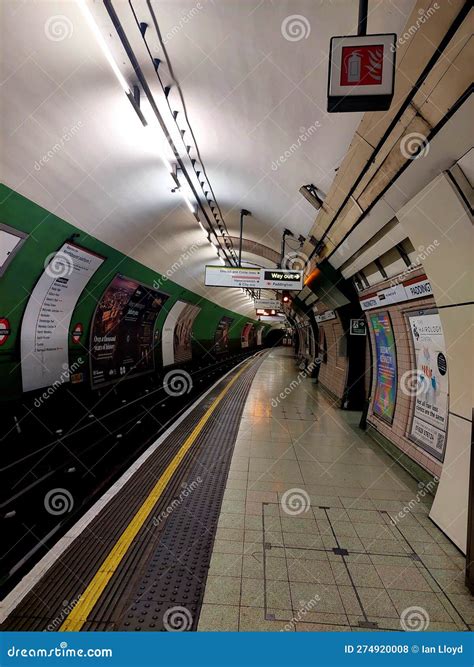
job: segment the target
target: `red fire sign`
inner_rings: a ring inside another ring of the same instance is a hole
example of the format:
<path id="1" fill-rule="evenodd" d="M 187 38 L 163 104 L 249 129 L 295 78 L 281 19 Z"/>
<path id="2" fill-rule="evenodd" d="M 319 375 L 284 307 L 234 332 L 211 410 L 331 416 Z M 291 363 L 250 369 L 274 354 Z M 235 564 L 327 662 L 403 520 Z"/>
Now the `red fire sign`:
<path id="1" fill-rule="evenodd" d="M 382 43 L 378 45 L 366 45 L 347 46 L 342 48 L 342 57 L 340 81 L 340 86 L 352 86 L 379 85 L 382 83 L 384 47 Z"/>

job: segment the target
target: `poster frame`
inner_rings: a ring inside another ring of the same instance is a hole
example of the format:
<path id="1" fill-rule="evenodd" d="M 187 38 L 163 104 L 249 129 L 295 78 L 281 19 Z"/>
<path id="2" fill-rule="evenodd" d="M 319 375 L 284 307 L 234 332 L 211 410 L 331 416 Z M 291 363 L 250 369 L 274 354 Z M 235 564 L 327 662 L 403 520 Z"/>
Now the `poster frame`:
<path id="1" fill-rule="evenodd" d="M 386 314 L 388 318 L 392 332 L 396 372 L 397 374 L 395 386 L 395 395 L 391 420 L 384 417 L 375 412 L 374 407 L 378 373 L 378 355 L 376 337 L 373 329 L 372 322 L 370 327 L 371 337 L 373 336 L 374 341 L 375 371 L 372 378 L 375 383 L 371 389 L 372 394 L 371 401 L 371 414 L 385 424 L 392 426 L 393 424 L 396 412 L 398 400 L 398 385 L 399 381 L 398 358 L 398 353 L 391 315 L 389 310 L 380 310 L 370 314 L 370 318 L 375 315 Z"/>
<path id="2" fill-rule="evenodd" d="M 445 420 L 446 427 L 444 432 L 445 436 L 443 452 L 441 456 L 433 450 L 416 439 L 412 436 L 413 423 L 415 419 L 416 396 L 413 397 L 410 405 L 410 417 L 405 434 L 405 436 L 411 443 L 425 452 L 441 463 L 444 463 L 448 438 L 449 417 L 450 413 L 449 408 L 449 399 L 450 395 L 449 386 L 449 364 L 448 367 L 448 385 L 447 398 L 446 421 Z M 418 370 L 415 347 L 414 341 L 409 319 L 410 316 L 418 316 L 439 314 L 439 309 L 435 306 L 430 306 L 426 308 L 413 308 L 402 312 L 407 330 L 408 338 L 410 342 L 410 353 L 413 370 Z M 443 340 L 444 338 L 444 330 L 443 332 Z"/>
<path id="3" fill-rule="evenodd" d="M 122 380 L 127 379 L 132 380 L 141 376 L 153 373 L 156 369 L 155 356 L 156 350 L 161 343 L 161 336 L 159 341 L 155 341 L 156 327 L 156 323 L 162 311 L 160 310 L 154 322 L 152 338 L 153 365 L 152 369 L 128 376 L 127 375 L 95 385 L 93 384 L 92 365 L 92 345 L 91 345 L 93 330 L 93 325 L 95 321 L 97 310 L 104 294 L 117 276 L 137 282 L 140 285 L 156 292 L 160 292 L 168 299 L 172 296 L 168 293 L 160 290 L 136 278 L 133 278 L 117 271 L 108 283 L 98 299 L 89 325 L 89 345 L 88 349 L 89 359 L 89 383 L 91 390 L 99 390 L 104 387 L 113 385 Z"/>

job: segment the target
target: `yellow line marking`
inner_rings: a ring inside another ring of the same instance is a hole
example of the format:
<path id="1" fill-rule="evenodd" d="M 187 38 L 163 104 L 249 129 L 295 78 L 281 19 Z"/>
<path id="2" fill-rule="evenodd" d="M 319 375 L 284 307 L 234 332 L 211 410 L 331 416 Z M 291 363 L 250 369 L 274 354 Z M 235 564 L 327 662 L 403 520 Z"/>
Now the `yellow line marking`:
<path id="1" fill-rule="evenodd" d="M 248 361 L 235 375 L 215 399 L 196 425 L 145 500 L 115 544 L 74 607 L 59 629 L 61 631 L 79 631 L 86 622 L 88 617 L 128 550 L 132 542 L 153 510 L 156 503 L 165 490 L 172 477 L 186 454 L 200 434 L 209 418 L 228 391 L 248 365 Z"/>

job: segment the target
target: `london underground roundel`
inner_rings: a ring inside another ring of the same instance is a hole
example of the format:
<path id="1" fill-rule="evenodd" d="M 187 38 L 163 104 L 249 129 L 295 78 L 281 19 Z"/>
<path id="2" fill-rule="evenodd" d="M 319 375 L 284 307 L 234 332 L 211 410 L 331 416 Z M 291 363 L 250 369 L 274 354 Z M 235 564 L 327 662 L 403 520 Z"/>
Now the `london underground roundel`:
<path id="1" fill-rule="evenodd" d="M 74 327 L 72 331 L 72 342 L 76 344 L 78 344 L 83 334 L 83 325 L 80 321 L 74 325 Z"/>
<path id="2" fill-rule="evenodd" d="M 11 332 L 9 320 L 5 318 L 0 318 L 0 346 L 4 344 L 7 340 Z"/>

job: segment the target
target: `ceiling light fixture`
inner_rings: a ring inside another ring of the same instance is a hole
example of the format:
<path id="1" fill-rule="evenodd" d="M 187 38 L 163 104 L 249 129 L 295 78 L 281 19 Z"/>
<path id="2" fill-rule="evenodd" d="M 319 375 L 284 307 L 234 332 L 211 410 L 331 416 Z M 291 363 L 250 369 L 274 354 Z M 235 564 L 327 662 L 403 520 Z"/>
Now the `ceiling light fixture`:
<path id="1" fill-rule="evenodd" d="M 132 94 L 130 87 L 122 74 L 113 57 L 96 23 L 94 18 L 87 5 L 86 0 L 77 0 L 78 5 L 96 40 L 106 58 L 115 74 L 120 84 L 127 95 L 131 96 Z"/>

